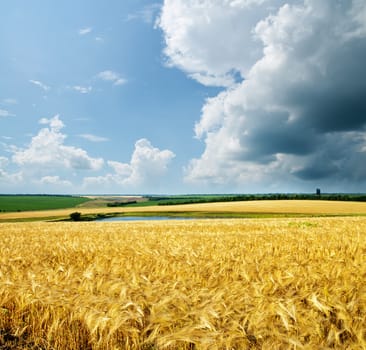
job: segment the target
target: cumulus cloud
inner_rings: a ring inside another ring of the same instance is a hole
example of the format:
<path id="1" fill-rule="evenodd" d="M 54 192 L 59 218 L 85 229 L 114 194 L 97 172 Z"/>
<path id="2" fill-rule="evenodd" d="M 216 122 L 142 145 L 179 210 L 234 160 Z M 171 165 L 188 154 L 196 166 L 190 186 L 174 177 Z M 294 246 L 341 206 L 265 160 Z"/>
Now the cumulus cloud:
<path id="1" fill-rule="evenodd" d="M 0 156 L 0 168 L 5 168 L 7 166 L 9 161 L 7 157 Z"/>
<path id="2" fill-rule="evenodd" d="M 91 157 L 86 150 L 76 147 L 67 144 L 67 136 L 63 131 L 65 124 L 58 115 L 51 118 L 43 118 L 38 121 L 42 128 L 31 139 L 27 147 L 6 146 L 6 151 L 12 153 L 11 157 L 0 156 L 0 188 L 7 188 L 24 188 L 29 191 L 30 184 L 35 191 L 46 191 L 58 192 L 63 191 L 79 193 L 81 188 L 86 191 L 97 192 L 122 190 L 126 192 L 131 191 L 139 192 L 144 191 L 149 192 L 160 189 L 160 185 L 164 185 L 164 179 L 171 161 L 175 156 L 172 151 L 155 147 L 146 139 L 141 139 L 136 142 L 134 150 L 128 163 L 123 163 L 115 160 L 105 161 L 101 158 Z M 103 142 L 109 139 L 91 134 L 77 135 L 92 142 Z M 85 171 L 91 171 L 100 176 L 85 176 L 92 174 Z"/>
<path id="3" fill-rule="evenodd" d="M 175 0 L 166 0 L 163 7 L 157 24 L 164 32 L 166 46 L 164 52 L 168 60 L 168 65 L 175 66 L 183 70 L 192 78 L 205 85 L 222 86 L 229 86 L 235 83 L 238 79 L 245 77 L 250 67 L 261 55 L 261 45 L 254 37 L 252 30 L 256 23 L 268 13 L 268 8 L 262 4 L 270 2 L 263 0 L 228 0 L 224 1 L 218 0 L 193 1 Z M 276 4 L 282 1 L 271 1 Z"/>
<path id="4" fill-rule="evenodd" d="M 0 183 L 6 185 L 6 188 L 9 188 L 9 186 L 16 185 L 20 183 L 24 180 L 22 172 L 13 173 L 9 173 L 4 170 L 0 168 Z"/>
<path id="5" fill-rule="evenodd" d="M 37 182 L 41 185 L 50 185 L 54 186 L 54 185 L 58 186 L 67 187 L 73 186 L 71 182 L 67 180 L 63 180 L 58 176 L 44 176 Z"/>
<path id="6" fill-rule="evenodd" d="M 125 84 L 127 81 L 127 80 L 121 77 L 119 73 L 110 70 L 106 70 L 99 73 L 98 73 L 97 77 L 102 80 L 104 81 L 111 82 L 116 86 Z"/>
<path id="7" fill-rule="evenodd" d="M 8 186 L 9 185 L 16 184 L 22 181 L 23 177 L 21 172 L 13 173 L 9 173 L 6 169 L 6 168 L 9 164 L 10 163 L 8 158 L 6 157 L 0 156 L 0 183 L 4 184 Z"/>
<path id="8" fill-rule="evenodd" d="M 37 86 L 43 90 L 46 91 L 50 90 L 50 87 L 40 81 L 36 80 L 29 80 L 30 83 L 36 86 Z"/>
<path id="9" fill-rule="evenodd" d="M 296 183 L 303 181 L 332 181 L 341 184 L 365 181 L 366 97 L 366 71 L 363 66 L 366 55 L 366 2 L 357 0 L 349 1 L 318 0 L 292 1 L 219 1 L 213 0 L 199 1 L 165 0 L 159 24 L 164 32 L 166 45 L 165 51 L 170 63 L 204 84 L 230 86 L 217 96 L 206 100 L 200 120 L 195 125 L 195 136 L 205 142 L 205 149 L 200 158 L 193 159 L 186 168 L 186 181 L 244 185 L 250 190 L 254 178 L 261 185 Z M 235 81 L 233 73 L 239 72 L 244 81 Z"/>
<path id="10" fill-rule="evenodd" d="M 61 169 L 86 170 L 99 170 L 103 165 L 104 161 L 100 158 L 93 158 L 89 156 L 85 150 L 71 146 L 65 145 L 65 140 L 67 136 L 60 131 L 64 128 L 64 124 L 57 114 L 51 119 L 44 118 L 40 120 L 40 124 L 47 126 L 41 129 L 36 136 L 32 137 L 31 141 L 27 148 L 14 148 L 14 153 L 11 160 L 16 164 L 22 166 L 37 166 L 46 169 Z"/>
<path id="11" fill-rule="evenodd" d="M 170 162 L 175 156 L 173 152 L 169 150 L 161 150 L 155 147 L 146 139 L 140 139 L 135 144 L 135 148 L 131 158 L 130 163 L 123 163 L 116 161 L 108 161 L 108 165 L 114 171 L 104 176 L 94 177 L 88 177 L 84 179 L 84 187 L 93 187 L 97 186 L 107 187 L 111 185 L 117 185 L 129 190 L 132 188 L 142 191 L 145 187 L 150 189 L 162 182 L 162 177 L 168 169 L 168 166 Z"/>

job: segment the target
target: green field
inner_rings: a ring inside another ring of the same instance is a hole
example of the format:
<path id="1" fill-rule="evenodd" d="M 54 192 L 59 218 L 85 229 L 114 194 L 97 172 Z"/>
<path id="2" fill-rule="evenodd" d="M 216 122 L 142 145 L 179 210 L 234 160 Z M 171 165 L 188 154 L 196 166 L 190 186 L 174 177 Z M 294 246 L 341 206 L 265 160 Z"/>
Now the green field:
<path id="1" fill-rule="evenodd" d="M 59 209 L 70 208 L 75 207 L 85 202 L 91 200 L 85 197 L 71 196 L 63 196 L 41 195 L 0 195 L 0 212 L 6 212 L 25 211 L 36 210 Z"/>
<path id="2" fill-rule="evenodd" d="M 0 212 L 17 212 L 73 208 L 77 207 L 87 209 L 87 208 L 140 207 L 180 205 L 185 204 L 199 204 L 219 202 L 235 202 L 244 201 L 246 202 L 268 200 L 313 200 L 317 201 L 321 200 L 336 201 L 351 201 L 366 202 L 366 194 L 341 194 L 343 193 L 328 194 L 323 194 L 319 195 L 311 194 L 222 194 L 200 195 L 157 195 L 137 196 L 114 195 L 92 196 L 86 197 L 66 195 L 0 195 Z"/>
<path id="3" fill-rule="evenodd" d="M 141 200 L 129 202 L 129 201 L 120 202 L 119 200 L 107 204 L 108 207 L 127 207 L 156 206 L 154 205 L 162 206 L 205 203 L 224 202 L 250 201 L 267 200 L 317 200 L 340 201 L 349 201 L 366 202 L 366 194 L 360 193 L 356 194 L 340 193 L 326 193 L 319 195 L 315 194 L 297 193 L 270 193 L 268 194 L 212 194 L 190 195 L 164 195 L 160 196 L 156 195 L 150 195 L 144 196 Z"/>

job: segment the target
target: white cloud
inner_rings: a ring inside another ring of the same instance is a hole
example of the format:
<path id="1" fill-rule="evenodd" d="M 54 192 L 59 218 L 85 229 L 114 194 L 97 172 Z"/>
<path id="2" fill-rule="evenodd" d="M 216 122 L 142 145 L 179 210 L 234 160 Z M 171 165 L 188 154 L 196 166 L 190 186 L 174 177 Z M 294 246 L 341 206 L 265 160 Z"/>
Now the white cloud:
<path id="1" fill-rule="evenodd" d="M 240 7 L 244 8 L 245 7 L 249 7 L 255 5 L 260 5 L 264 3 L 268 2 L 268 0 L 231 0 L 233 1 L 229 1 L 230 6 L 235 7 Z"/>
<path id="2" fill-rule="evenodd" d="M 91 28 L 93 27 L 87 27 L 83 28 L 78 31 L 79 35 L 83 36 L 84 35 L 91 33 L 93 29 Z"/>
<path id="3" fill-rule="evenodd" d="M 58 133 L 65 125 L 59 117 L 59 115 L 57 115 L 52 118 L 48 119 L 49 118 L 42 118 L 39 120 L 39 124 L 44 125 L 49 125 L 52 130 Z"/>
<path id="4" fill-rule="evenodd" d="M 15 116 L 15 115 L 6 110 L 2 109 L 0 109 L 0 118 L 3 117 L 10 117 Z"/>
<path id="5" fill-rule="evenodd" d="M 84 187 L 90 187 L 95 188 L 96 185 L 104 187 L 116 185 L 120 186 L 128 190 L 132 188 L 136 189 L 140 191 L 146 188 L 152 189 L 151 187 L 162 183 L 163 179 L 163 175 L 167 172 L 169 163 L 175 156 L 173 152 L 169 150 L 161 150 L 155 147 L 146 139 L 140 139 L 135 144 L 135 149 L 132 155 L 130 163 L 123 163 L 115 161 L 108 161 L 108 165 L 115 171 L 104 176 L 94 177 L 88 177 L 84 179 Z"/>
<path id="6" fill-rule="evenodd" d="M 72 186 L 72 184 L 71 182 L 67 180 L 63 180 L 58 176 L 43 176 L 38 182 L 39 184 L 44 185 L 55 185 L 59 186 L 68 187 Z"/>
<path id="7" fill-rule="evenodd" d="M 92 142 L 102 142 L 109 141 L 109 139 L 104 137 L 96 136 L 98 135 L 88 134 L 82 134 L 78 135 L 78 136 Z"/>
<path id="8" fill-rule="evenodd" d="M 0 168 L 4 168 L 8 165 L 9 161 L 8 158 L 1 156 L 0 157 Z"/>
<path id="9" fill-rule="evenodd" d="M 252 64 L 261 56 L 261 45 L 253 36 L 252 29 L 259 20 L 269 13 L 268 6 L 263 6 L 267 1 L 247 1 L 239 0 L 235 1 L 209 0 L 201 1 L 165 0 L 161 14 L 157 24 L 164 32 L 166 46 L 164 52 L 168 59 L 168 65 L 174 66 L 183 70 L 192 78 L 205 85 L 222 86 L 229 86 L 235 83 L 238 75 L 245 77 Z M 276 0 L 271 3 L 279 3 L 284 1 Z"/>
<path id="10" fill-rule="evenodd" d="M 128 15 L 126 20 L 128 21 L 135 20 L 140 20 L 144 22 L 145 23 L 150 24 L 154 23 L 158 12 L 161 8 L 161 4 L 157 3 L 153 3 L 155 4 L 148 5 L 144 7 L 140 10 L 134 13 Z"/>
<path id="11" fill-rule="evenodd" d="M 0 157 L 0 183 L 2 183 L 6 185 L 7 186 L 19 183 L 23 180 L 23 177 L 21 172 L 15 173 L 12 174 L 7 172 L 5 169 L 9 164 L 9 159 L 5 157 L 1 156 Z"/>
<path id="12" fill-rule="evenodd" d="M 77 86 L 73 86 L 72 89 L 82 94 L 87 94 L 91 92 L 92 90 L 92 86 L 83 86 L 75 85 Z"/>
<path id="13" fill-rule="evenodd" d="M 5 184 L 7 189 L 10 187 L 8 186 L 16 185 L 20 183 L 24 180 L 22 172 L 13 173 L 9 173 L 0 168 L 0 183 L 1 183 Z"/>
<path id="14" fill-rule="evenodd" d="M 288 184 L 304 185 L 304 181 L 349 183 L 366 181 L 364 141 L 366 130 L 366 73 L 363 60 L 366 56 L 366 28 L 365 24 L 366 3 L 362 1 L 305 0 L 289 1 L 282 6 L 283 1 L 227 1 L 211 0 L 199 1 L 165 0 L 159 24 L 164 32 L 166 44 L 165 52 L 171 65 L 178 67 L 203 84 L 231 86 L 217 96 L 207 100 L 202 110 L 201 120 L 195 124 L 196 136 L 204 141 L 205 149 L 201 157 L 192 160 L 186 168 L 186 180 L 190 182 L 213 183 L 224 186 L 236 185 L 242 190 L 254 190 L 252 185 L 259 179 L 258 186 L 279 188 Z M 246 80 L 235 84 L 233 74 L 236 70 Z"/>
<path id="15" fill-rule="evenodd" d="M 45 91 L 49 91 L 50 89 L 50 87 L 40 81 L 34 80 L 29 80 L 30 83 L 39 87 L 43 90 Z"/>
<path id="16" fill-rule="evenodd" d="M 44 169 L 63 169 L 86 170 L 100 170 L 104 162 L 102 158 L 93 158 L 89 156 L 85 150 L 64 144 L 67 135 L 61 133 L 61 129 L 65 126 L 57 114 L 56 116 L 50 119 L 42 118 L 39 123 L 48 126 L 40 130 L 37 135 L 33 137 L 27 148 L 23 149 L 15 148 L 12 161 L 20 166 L 42 167 Z"/>
<path id="17" fill-rule="evenodd" d="M 98 78 L 104 81 L 112 82 L 116 86 L 125 84 L 127 81 L 127 80 L 121 77 L 119 73 L 109 70 L 108 70 L 100 72 L 97 76 Z"/>

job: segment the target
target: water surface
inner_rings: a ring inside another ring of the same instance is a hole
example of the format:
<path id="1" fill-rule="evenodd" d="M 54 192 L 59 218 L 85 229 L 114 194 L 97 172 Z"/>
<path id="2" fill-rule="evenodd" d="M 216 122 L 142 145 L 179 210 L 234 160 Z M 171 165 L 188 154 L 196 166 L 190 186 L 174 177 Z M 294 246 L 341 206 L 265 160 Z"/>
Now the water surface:
<path id="1" fill-rule="evenodd" d="M 113 217 L 97 220 L 100 221 L 106 222 L 125 221 L 148 221 L 167 220 L 189 220 L 196 219 L 193 217 L 184 217 L 164 216 L 121 216 L 119 217 Z"/>

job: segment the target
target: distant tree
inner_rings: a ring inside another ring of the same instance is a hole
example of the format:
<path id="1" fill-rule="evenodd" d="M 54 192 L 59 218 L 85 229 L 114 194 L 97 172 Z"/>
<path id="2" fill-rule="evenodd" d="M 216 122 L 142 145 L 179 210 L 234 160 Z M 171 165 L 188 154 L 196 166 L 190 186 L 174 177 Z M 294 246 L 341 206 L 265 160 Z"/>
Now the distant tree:
<path id="1" fill-rule="evenodd" d="M 70 219 L 73 221 L 80 221 L 81 219 L 81 213 L 79 212 L 74 212 L 70 214 Z"/>
<path id="2" fill-rule="evenodd" d="M 316 190 L 316 195 L 320 196 L 321 195 L 321 191 L 318 187 Z"/>

